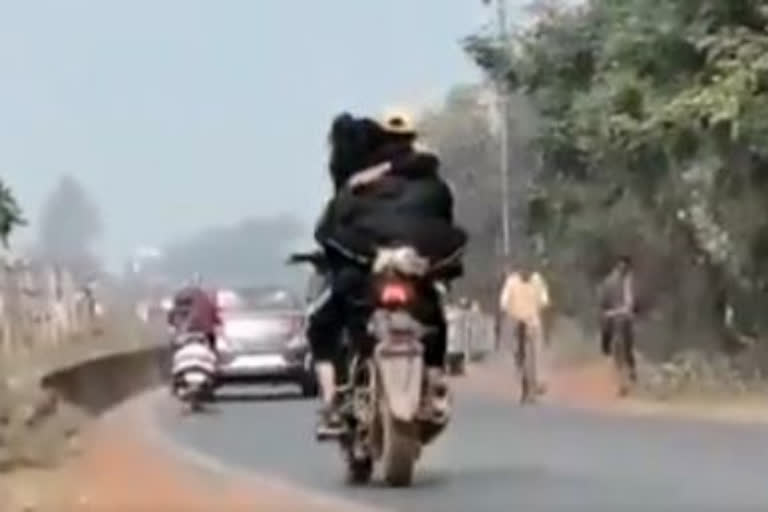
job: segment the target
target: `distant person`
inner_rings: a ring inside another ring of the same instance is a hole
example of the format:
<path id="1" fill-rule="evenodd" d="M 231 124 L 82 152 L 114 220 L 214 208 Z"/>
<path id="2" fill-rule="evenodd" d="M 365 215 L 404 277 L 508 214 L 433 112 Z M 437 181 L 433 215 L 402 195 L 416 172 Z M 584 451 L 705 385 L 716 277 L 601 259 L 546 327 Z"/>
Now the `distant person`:
<path id="1" fill-rule="evenodd" d="M 543 377 L 544 340 L 542 312 L 550 306 L 550 299 L 547 285 L 541 274 L 533 270 L 531 265 L 521 262 L 516 271 L 510 267 L 501 292 L 499 304 L 501 312 L 512 329 L 519 351 L 522 344 L 527 342 L 533 353 L 538 394 L 544 393 L 547 389 Z"/>
<path id="2" fill-rule="evenodd" d="M 634 349 L 634 336 L 635 296 L 633 266 L 630 256 L 621 256 L 608 276 L 604 279 L 599 288 L 599 298 L 601 313 L 601 350 L 605 356 L 613 354 L 615 339 L 617 335 L 622 337 L 623 342 L 621 346 L 623 351 L 621 355 L 629 370 L 628 377 L 633 384 L 637 379 Z M 621 389 L 622 395 L 627 390 Z"/>
<path id="3" fill-rule="evenodd" d="M 203 333 L 208 339 L 211 349 L 216 353 L 216 337 L 217 331 L 221 324 L 217 302 L 215 298 L 204 290 L 197 281 L 183 288 L 174 296 L 172 306 L 168 314 L 168 323 L 174 328 L 177 333 Z"/>
<path id="4" fill-rule="evenodd" d="M 449 309 L 445 309 L 451 315 L 445 317 L 449 327 L 449 343 L 455 351 L 459 346 L 461 352 L 466 352 L 471 334 L 471 322 L 468 314 L 470 311 L 470 301 L 467 297 L 462 297 Z"/>
<path id="5" fill-rule="evenodd" d="M 82 289 L 82 296 L 85 303 L 87 313 L 89 320 L 93 320 L 96 316 L 96 302 L 93 287 L 91 284 L 85 284 Z"/>

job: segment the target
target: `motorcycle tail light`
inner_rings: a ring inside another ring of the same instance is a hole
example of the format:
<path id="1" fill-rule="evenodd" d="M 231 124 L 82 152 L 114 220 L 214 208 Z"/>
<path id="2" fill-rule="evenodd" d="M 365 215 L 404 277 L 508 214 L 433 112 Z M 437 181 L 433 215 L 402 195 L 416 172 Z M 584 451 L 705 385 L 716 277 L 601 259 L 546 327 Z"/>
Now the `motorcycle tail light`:
<path id="1" fill-rule="evenodd" d="M 406 283 L 398 281 L 391 281 L 383 284 L 380 291 L 379 298 L 381 305 L 389 307 L 398 306 L 402 306 L 410 302 L 413 296 L 413 289 Z"/>

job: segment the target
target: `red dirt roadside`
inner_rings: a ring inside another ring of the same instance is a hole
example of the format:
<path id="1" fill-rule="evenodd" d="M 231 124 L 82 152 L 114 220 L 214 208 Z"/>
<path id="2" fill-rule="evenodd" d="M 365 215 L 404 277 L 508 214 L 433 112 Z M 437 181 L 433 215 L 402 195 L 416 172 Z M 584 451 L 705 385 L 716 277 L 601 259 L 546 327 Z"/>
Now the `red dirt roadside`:
<path id="1" fill-rule="evenodd" d="M 569 368 L 560 368 L 552 372 L 549 382 L 548 401 L 569 405 L 610 407 L 618 403 L 615 382 L 610 365 L 600 362 L 592 362 Z M 502 399 L 517 400 L 518 396 L 517 380 L 512 360 L 499 360 L 484 365 L 470 367 L 468 378 L 456 380 L 455 385 L 460 389 L 492 395 Z"/>
<path id="2" fill-rule="evenodd" d="M 694 400 L 681 398 L 676 400 L 664 401 L 631 397 L 621 399 L 617 394 L 616 376 L 608 360 L 598 360 L 569 368 L 560 368 L 554 371 L 549 381 L 549 391 L 546 402 L 622 415 L 643 415 L 684 418 L 733 423 L 768 423 L 768 407 L 763 396 L 738 398 L 726 401 L 716 399 L 708 400 L 702 399 Z M 477 393 L 482 393 L 517 402 L 518 395 L 516 379 L 511 361 L 498 361 L 487 365 L 473 368 L 468 378 L 459 381 L 458 386 Z"/>
<path id="3" fill-rule="evenodd" d="M 260 511 L 299 512 L 329 512 L 342 510 L 337 506 L 318 506 L 289 491 L 274 488 L 256 481 L 209 476 L 184 465 L 137 430 L 138 423 L 129 422 L 106 422 L 93 428 L 84 435 L 81 454 L 52 471 L 34 470 L 13 473 L 0 483 L 0 510 L 7 512 L 256 512 Z"/>
<path id="4" fill-rule="evenodd" d="M 0 484 L 0 509 L 4 512 L 171 512 L 257 512 L 261 511 L 296 512 L 342 512 L 337 504 L 320 505 L 305 499 L 299 494 L 258 481 L 250 481 L 245 477 L 235 479 L 206 475 L 187 466 L 141 431 L 140 421 L 130 417 L 120 421 L 103 421 L 83 434 L 81 454 L 54 470 L 24 471 L 5 476 Z M 588 398 L 599 403 L 609 403 L 611 399 L 610 385 L 603 374 L 588 367 L 585 371 L 562 372 L 554 379 L 557 383 L 554 387 L 563 399 L 583 401 Z M 512 380 L 503 368 L 479 368 L 474 368 L 470 377 L 456 382 L 458 388 L 493 393 L 511 398 L 516 395 L 509 385 Z"/>

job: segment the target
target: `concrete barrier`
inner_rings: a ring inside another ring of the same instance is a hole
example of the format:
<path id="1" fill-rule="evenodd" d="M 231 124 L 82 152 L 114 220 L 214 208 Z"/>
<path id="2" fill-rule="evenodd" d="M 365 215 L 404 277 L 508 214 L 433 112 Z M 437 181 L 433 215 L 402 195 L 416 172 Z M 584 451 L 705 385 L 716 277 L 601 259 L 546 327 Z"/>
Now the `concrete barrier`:
<path id="1" fill-rule="evenodd" d="M 43 377 L 41 384 L 43 389 L 55 393 L 58 398 L 74 406 L 92 416 L 97 416 L 128 398 L 158 385 L 163 381 L 169 366 L 170 354 L 166 346 L 151 346 L 143 348 L 99 357 L 56 370 Z"/>
<path id="2" fill-rule="evenodd" d="M 98 347 L 66 360 L 57 365 L 44 364 L 27 372 L 21 377 L 17 375 L 10 379 L 12 385 L 0 386 L 0 472 L 18 467 L 53 463 L 67 453 L 72 440 L 86 424 L 130 397 L 161 384 L 167 374 L 170 357 L 168 346 L 163 343 L 149 344 L 145 342 L 128 346 Z M 163 337 L 154 337 L 159 343 Z"/>

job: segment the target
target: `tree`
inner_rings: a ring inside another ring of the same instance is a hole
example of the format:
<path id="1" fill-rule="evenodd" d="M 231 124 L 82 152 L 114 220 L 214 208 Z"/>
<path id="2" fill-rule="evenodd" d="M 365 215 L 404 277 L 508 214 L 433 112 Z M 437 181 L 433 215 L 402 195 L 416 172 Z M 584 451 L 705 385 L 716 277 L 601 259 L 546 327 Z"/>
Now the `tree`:
<path id="1" fill-rule="evenodd" d="M 26 225 L 26 221 L 20 208 L 10 188 L 0 180 L 0 239 L 3 245 L 7 246 L 9 238 L 15 228 Z"/>
<path id="2" fill-rule="evenodd" d="M 83 187 L 74 177 L 66 175 L 61 178 L 44 205 L 39 228 L 39 245 L 44 258 L 76 268 L 78 272 L 95 271 L 98 267 L 97 259 L 94 255 L 94 246 L 99 240 L 102 234 L 102 225 L 100 212 Z"/>
<path id="3" fill-rule="evenodd" d="M 645 279 L 647 297 L 666 320 L 660 337 L 667 350 L 687 341 L 702 344 L 702 328 L 715 339 L 721 331 L 722 303 L 734 305 L 741 329 L 755 332 L 768 330 L 761 304 L 766 304 L 768 285 L 768 179 L 768 2 L 762 0 L 590 0 L 575 8 L 551 3 L 539 13 L 538 22 L 520 34 L 509 52 L 482 34 L 467 39 L 466 48 L 480 66 L 530 98 L 543 120 L 535 144 L 542 163 L 538 194 L 531 202 L 535 227 L 547 239 L 550 257 L 571 305 L 588 303 L 589 289 L 611 255 L 620 250 L 636 253 L 652 279 Z"/>

